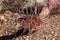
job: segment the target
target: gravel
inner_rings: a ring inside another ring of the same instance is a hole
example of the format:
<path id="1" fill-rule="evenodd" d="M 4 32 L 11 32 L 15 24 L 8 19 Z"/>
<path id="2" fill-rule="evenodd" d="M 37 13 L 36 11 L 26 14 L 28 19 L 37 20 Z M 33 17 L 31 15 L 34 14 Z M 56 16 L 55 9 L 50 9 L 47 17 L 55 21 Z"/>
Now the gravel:
<path id="1" fill-rule="evenodd" d="M 48 15 L 47 17 L 42 20 L 43 22 L 41 26 L 40 24 L 40 28 L 33 33 L 32 34 L 20 36 L 12 39 L 10 40 L 60 40 L 60 10 L 59 8 L 58 12 L 53 11 L 53 13 L 57 13 L 53 15 Z M 10 14 L 7 10 L 5 13 L 0 13 L 0 38 L 1 36 L 10 35 L 18 31 L 21 27 L 20 23 L 16 20 L 20 17 L 21 17 L 19 13 L 11 13 L 10 11 Z"/>

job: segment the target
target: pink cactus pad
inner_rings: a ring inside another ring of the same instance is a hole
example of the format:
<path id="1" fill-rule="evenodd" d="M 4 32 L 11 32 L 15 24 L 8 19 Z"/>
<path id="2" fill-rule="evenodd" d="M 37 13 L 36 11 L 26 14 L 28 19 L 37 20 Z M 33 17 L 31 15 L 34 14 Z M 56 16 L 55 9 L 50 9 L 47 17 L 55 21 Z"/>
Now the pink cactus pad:
<path id="1" fill-rule="evenodd" d="M 60 5 L 60 0 L 49 0 L 49 2 L 48 0 L 49 4 L 50 8 L 49 6 L 50 9 L 55 8 L 58 6 L 56 5 Z"/>

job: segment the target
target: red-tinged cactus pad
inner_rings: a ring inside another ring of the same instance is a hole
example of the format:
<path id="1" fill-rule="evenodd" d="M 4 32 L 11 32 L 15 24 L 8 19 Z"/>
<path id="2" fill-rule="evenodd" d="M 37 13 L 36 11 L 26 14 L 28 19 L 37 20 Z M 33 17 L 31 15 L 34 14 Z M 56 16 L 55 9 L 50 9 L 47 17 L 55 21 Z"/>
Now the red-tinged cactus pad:
<path id="1" fill-rule="evenodd" d="M 19 18 L 19 20 L 22 26 L 26 28 L 32 29 L 33 28 L 37 28 L 37 26 L 41 25 L 42 22 L 38 16 L 33 15 L 29 15 L 27 16 L 25 17 L 27 18 Z"/>
<path id="2" fill-rule="evenodd" d="M 51 9 L 54 8 L 56 8 L 59 4 L 60 6 L 60 0 L 49 0 L 49 5 Z"/>

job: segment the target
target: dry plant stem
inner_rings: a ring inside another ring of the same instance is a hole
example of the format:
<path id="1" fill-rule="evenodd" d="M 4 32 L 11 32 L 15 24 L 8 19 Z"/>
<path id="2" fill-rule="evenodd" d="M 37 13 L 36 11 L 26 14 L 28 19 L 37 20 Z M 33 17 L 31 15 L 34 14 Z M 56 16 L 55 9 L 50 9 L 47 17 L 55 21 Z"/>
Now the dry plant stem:
<path id="1" fill-rule="evenodd" d="M 38 4 L 39 3 L 35 2 L 35 12 L 34 10 L 35 14 L 37 14 L 37 8 Z"/>
<path id="2" fill-rule="evenodd" d="M 40 14 L 39 15 L 40 19 L 41 19 L 45 18 L 49 13 L 50 15 L 50 9 L 47 7 L 43 7 L 43 8 Z"/>

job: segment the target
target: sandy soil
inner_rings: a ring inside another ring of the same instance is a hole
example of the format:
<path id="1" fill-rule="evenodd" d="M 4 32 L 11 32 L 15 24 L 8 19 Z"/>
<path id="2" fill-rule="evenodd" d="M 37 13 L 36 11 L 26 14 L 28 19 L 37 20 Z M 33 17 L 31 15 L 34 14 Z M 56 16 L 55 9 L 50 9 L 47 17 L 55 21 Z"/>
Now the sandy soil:
<path id="1" fill-rule="evenodd" d="M 52 12 L 57 14 L 51 15 L 49 15 L 42 20 L 43 22 L 43 23 L 39 29 L 35 32 L 31 34 L 27 35 L 20 36 L 12 39 L 10 40 L 60 40 L 60 7 L 58 11 L 57 9 L 58 12 L 54 12 L 56 11 Z M 20 29 L 21 27 L 19 26 L 21 26 L 17 20 L 20 16 L 20 14 L 18 13 L 11 13 L 5 12 L 7 13 L 0 13 L 0 37 L 6 35 L 10 35 L 14 33 Z"/>
<path id="2" fill-rule="evenodd" d="M 49 15 L 51 16 L 46 16 L 48 17 L 44 18 L 43 22 L 44 22 L 42 26 L 39 28 L 41 29 L 39 29 L 34 33 L 30 35 L 26 36 L 22 36 L 21 38 L 21 36 L 15 39 L 16 40 L 60 40 L 60 15 Z"/>
<path id="3" fill-rule="evenodd" d="M 43 22 L 39 29 L 35 32 L 31 34 L 17 37 L 10 40 L 60 40 L 60 14 L 59 13 L 60 11 L 54 13 L 57 13 L 53 15 L 52 13 L 52 15 L 48 15 L 47 17 L 42 20 Z M 21 27 L 19 26 L 21 26 L 17 20 L 20 16 L 20 14 L 18 13 L 10 13 L 12 12 L 8 13 L 10 12 L 6 12 L 4 13 L 0 13 L 0 37 L 6 35 L 10 35 L 14 33 L 20 29 Z"/>

